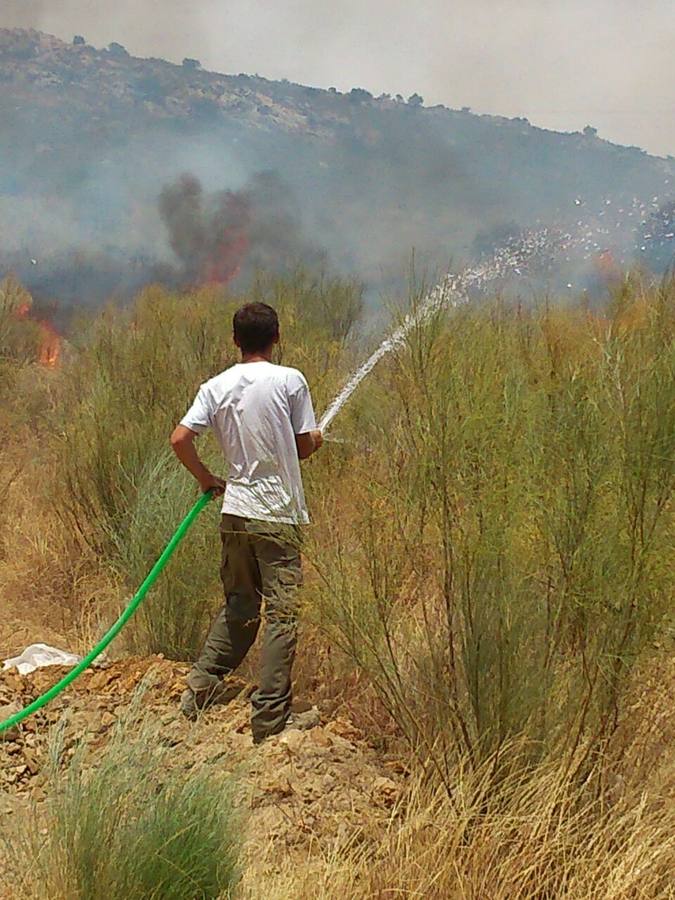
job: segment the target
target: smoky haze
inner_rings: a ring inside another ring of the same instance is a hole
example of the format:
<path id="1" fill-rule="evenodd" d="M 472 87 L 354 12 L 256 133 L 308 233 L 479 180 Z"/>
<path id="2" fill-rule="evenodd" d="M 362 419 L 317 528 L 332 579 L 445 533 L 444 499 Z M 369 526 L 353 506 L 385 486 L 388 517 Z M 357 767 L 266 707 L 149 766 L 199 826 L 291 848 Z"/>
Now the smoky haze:
<path id="1" fill-rule="evenodd" d="M 580 85 L 591 61 L 601 66 L 589 14 L 567 22 L 588 25 L 587 41 L 572 52 L 565 32 L 566 57 L 555 57 L 545 39 L 535 54 L 531 25 L 542 20 L 537 10 L 518 4 L 509 35 L 495 27 L 509 6 L 476 7 L 456 24 L 468 43 L 460 47 L 438 5 L 428 4 L 415 17 L 389 3 L 386 15 L 371 3 L 359 14 L 350 0 L 339 9 L 297 2 L 272 6 L 200 3 L 195 14 L 187 4 L 145 3 L 140 17 L 122 0 L 104 17 L 90 4 L 3 2 L 0 22 L 62 34 L 64 41 L 25 31 L 0 31 L 0 274 L 15 271 L 36 298 L 75 305 L 128 297 L 152 279 L 174 284 L 247 282 L 258 270 L 286 271 L 298 264 L 362 278 L 373 300 L 399 290 L 414 250 L 416 264 L 431 273 L 485 259 L 504 241 L 543 225 L 585 235 L 583 254 L 565 254 L 563 286 L 582 290 L 599 254 L 620 268 L 643 262 L 658 272 L 666 270 L 675 251 L 670 203 L 675 197 L 675 163 L 601 141 L 591 127 L 565 136 L 535 128 L 520 118 L 478 116 L 458 107 L 471 104 L 473 88 L 503 92 L 504 112 L 524 113 L 519 103 L 542 89 L 535 72 L 548 71 L 550 95 L 560 102 L 555 81 L 576 53 L 579 66 L 568 86 Z M 205 69 L 257 71 L 278 80 L 212 73 Z M 286 79 L 335 85 L 344 92 L 307 88 Z M 607 69 L 607 76 L 629 78 L 630 61 Z M 585 115 L 568 125 L 577 128 L 602 122 Z M 410 96 L 373 96 L 356 85 Z M 441 95 L 449 108 L 432 105 Z"/>
<path id="2" fill-rule="evenodd" d="M 322 0 L 287 0 L 275 3 L 240 0 L 202 0 L 199 4 L 178 0 L 119 0 L 114 4 L 77 0 L 2 0 L 0 27 L 36 27 L 67 39 L 79 32 L 98 47 L 119 40 L 134 54 L 160 56 L 179 62 L 184 56 L 198 57 L 205 67 L 227 72 L 259 72 L 267 77 L 347 90 L 358 85 L 376 93 L 421 93 L 427 102 L 510 116 L 525 116 L 540 126 L 561 130 L 578 130 L 591 123 L 608 140 L 642 147 L 655 154 L 675 154 L 675 9 L 672 0 L 563 0 L 543 3 L 537 0 L 429 0 L 420 6 L 397 0 L 326 2 Z"/>

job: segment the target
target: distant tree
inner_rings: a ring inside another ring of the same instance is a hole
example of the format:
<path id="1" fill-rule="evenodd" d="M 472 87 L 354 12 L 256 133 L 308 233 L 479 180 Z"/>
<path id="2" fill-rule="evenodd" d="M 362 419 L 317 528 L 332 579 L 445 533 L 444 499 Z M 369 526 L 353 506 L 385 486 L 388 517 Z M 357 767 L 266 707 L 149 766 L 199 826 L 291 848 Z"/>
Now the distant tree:
<path id="1" fill-rule="evenodd" d="M 332 86 L 328 88 L 328 92 L 336 95 L 337 91 L 336 87 Z"/>
<path id="2" fill-rule="evenodd" d="M 419 93 L 414 93 L 409 96 L 407 103 L 411 106 L 415 107 L 419 107 L 423 106 L 424 102 L 423 98 Z"/>
<path id="3" fill-rule="evenodd" d="M 365 89 L 359 88 L 353 88 L 349 93 L 350 99 L 355 102 L 362 102 L 374 99 L 373 98 L 373 95 Z"/>
<path id="4" fill-rule="evenodd" d="M 461 108 L 461 112 L 467 114 L 471 113 L 471 107 L 469 106 L 464 106 L 462 107 Z"/>
<path id="5" fill-rule="evenodd" d="M 201 63 L 198 59 L 185 57 L 182 62 L 182 66 L 187 69 L 194 70 L 201 69 Z"/>
<path id="6" fill-rule="evenodd" d="M 404 103 L 405 101 L 403 96 L 399 93 L 400 94 L 396 94 L 395 97 L 396 102 L 400 103 Z"/>
<path id="7" fill-rule="evenodd" d="M 85 45 L 86 42 L 84 37 L 81 35 L 75 35 L 72 42 L 74 46 L 78 46 Z"/>
<path id="8" fill-rule="evenodd" d="M 588 124 L 583 130 L 584 135 L 589 138 L 593 138 L 597 136 L 598 132 L 596 128 Z"/>
<path id="9" fill-rule="evenodd" d="M 111 42 L 108 46 L 108 50 L 110 54 L 118 58 L 128 57 L 129 53 L 123 45 L 117 42 Z"/>

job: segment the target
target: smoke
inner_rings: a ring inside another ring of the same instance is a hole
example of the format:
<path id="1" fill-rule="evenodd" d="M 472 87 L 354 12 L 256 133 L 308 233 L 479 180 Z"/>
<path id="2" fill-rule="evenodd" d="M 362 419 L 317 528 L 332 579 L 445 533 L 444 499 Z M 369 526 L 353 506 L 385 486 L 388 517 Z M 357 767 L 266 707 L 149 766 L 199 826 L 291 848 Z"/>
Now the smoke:
<path id="1" fill-rule="evenodd" d="M 289 189 L 275 172 L 255 173 L 241 190 L 205 191 L 199 179 L 192 174 L 184 174 L 162 190 L 159 199 L 160 214 L 167 231 L 169 244 L 180 265 L 179 280 L 184 283 L 227 283 L 244 271 L 251 272 L 258 268 L 276 272 L 287 270 L 300 263 L 311 264 L 323 259 L 323 253 L 303 237 L 299 213 Z"/>
<path id="2" fill-rule="evenodd" d="M 75 229 L 68 216 L 61 216 L 60 229 L 55 221 L 40 219 L 42 229 L 37 236 L 33 232 L 31 245 L 37 256 L 33 257 L 19 244 L 11 253 L 5 248 L 0 254 L 0 272 L 16 272 L 38 301 L 60 300 L 61 327 L 68 318 L 68 307 L 100 303 L 110 298 L 125 300 L 148 282 L 157 281 L 178 286 L 213 284 L 244 283 L 258 270 L 281 274 L 299 265 L 320 266 L 327 260 L 326 251 L 306 237 L 298 204 L 291 189 L 276 172 L 267 171 L 254 173 L 239 190 L 209 190 L 194 173 L 173 177 L 153 196 L 147 186 L 136 205 L 130 209 L 126 196 L 119 215 L 127 227 L 121 225 L 117 243 L 105 243 L 97 232 L 85 237 L 84 229 Z M 85 219 L 90 213 L 91 194 L 75 191 L 69 202 L 72 221 Z M 133 228 L 134 219 L 151 224 L 152 240 L 141 243 L 145 228 Z M 112 183 L 122 194 L 122 181 Z M 10 205 L 7 212 L 16 214 L 16 205 Z"/>
<path id="3" fill-rule="evenodd" d="M 589 233 L 580 267 L 604 248 L 619 246 L 618 264 L 634 261 L 636 230 L 673 192 L 675 170 L 670 164 L 606 145 L 590 134 L 565 137 L 543 133 L 521 122 L 482 119 L 457 110 L 427 109 L 388 96 L 375 101 L 366 93 L 338 94 L 246 77 L 217 77 L 193 67 L 170 66 L 159 60 L 142 60 L 32 36 L 0 34 L 0 61 L 5 79 L 0 97 L 0 271 L 15 271 L 36 297 L 80 304 L 127 297 L 143 284 L 157 279 L 176 284 L 237 281 L 238 289 L 257 268 L 283 272 L 298 263 L 321 263 L 329 255 L 332 270 L 358 275 L 376 293 L 397 291 L 414 247 L 417 264 L 434 271 L 485 254 L 508 233 L 544 223 Z M 575 274 L 566 281 L 578 282 L 576 259 L 569 260 Z"/>
<path id="4" fill-rule="evenodd" d="M 184 175 L 175 183 L 166 187 L 161 193 L 159 200 L 160 213 L 169 234 L 169 244 L 182 266 L 184 278 L 192 282 L 227 282 L 240 272 L 242 262 L 249 245 L 248 233 L 251 214 L 250 202 L 246 194 L 228 191 L 205 197 L 201 182 L 193 175 Z"/>
<path id="5" fill-rule="evenodd" d="M 40 28 L 48 19 L 49 3 L 44 0 L 4 0 L 0 12 L 0 27 L 25 27 Z"/>

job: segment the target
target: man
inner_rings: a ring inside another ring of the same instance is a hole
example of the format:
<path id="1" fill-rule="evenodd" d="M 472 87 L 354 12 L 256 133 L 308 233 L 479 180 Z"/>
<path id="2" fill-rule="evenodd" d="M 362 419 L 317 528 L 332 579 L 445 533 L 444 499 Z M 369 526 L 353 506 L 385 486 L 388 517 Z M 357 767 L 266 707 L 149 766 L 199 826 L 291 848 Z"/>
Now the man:
<path id="1" fill-rule="evenodd" d="M 202 491 L 224 496 L 221 526 L 222 552 L 221 575 L 226 601 L 213 622 L 201 654 L 191 670 L 181 702 L 182 711 L 189 719 L 196 720 L 199 710 L 224 697 L 222 679 L 240 665 L 255 640 L 260 626 L 261 601 L 265 600 L 265 625 L 263 634 L 259 685 L 252 696 L 252 734 L 256 744 L 291 724 L 291 672 L 296 646 L 295 594 L 301 582 L 300 527 L 309 522 L 298 461 L 310 457 L 322 444 L 322 433 L 317 429 L 309 390 L 305 377 L 297 370 L 272 363 L 273 350 L 279 339 L 279 322 L 274 308 L 260 302 L 242 306 L 233 316 L 233 339 L 241 353 L 241 361 L 202 385 L 190 410 L 173 432 L 170 442 L 179 460 L 198 481 Z M 226 482 L 211 473 L 201 460 L 193 441 L 210 427 L 214 431 L 230 469 Z"/>

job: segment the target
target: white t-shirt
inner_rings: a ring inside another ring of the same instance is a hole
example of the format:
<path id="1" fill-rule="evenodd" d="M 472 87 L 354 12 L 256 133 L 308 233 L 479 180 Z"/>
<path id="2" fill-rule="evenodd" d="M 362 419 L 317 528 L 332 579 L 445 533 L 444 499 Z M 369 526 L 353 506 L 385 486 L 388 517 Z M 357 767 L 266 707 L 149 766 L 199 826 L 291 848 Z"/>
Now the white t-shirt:
<path id="1" fill-rule="evenodd" d="M 228 514 L 259 520 L 303 525 L 309 522 L 305 501 L 295 436 L 316 429 L 316 423 L 309 389 L 303 374 L 295 369 L 261 361 L 236 364 L 202 385 L 193 404 L 180 424 L 199 434 L 211 427 L 215 433 L 229 467 L 222 511 Z"/>

